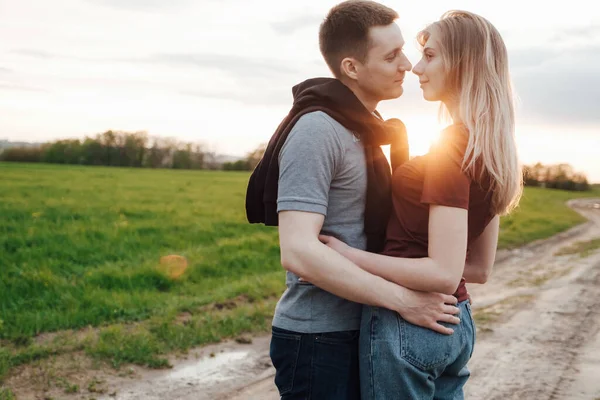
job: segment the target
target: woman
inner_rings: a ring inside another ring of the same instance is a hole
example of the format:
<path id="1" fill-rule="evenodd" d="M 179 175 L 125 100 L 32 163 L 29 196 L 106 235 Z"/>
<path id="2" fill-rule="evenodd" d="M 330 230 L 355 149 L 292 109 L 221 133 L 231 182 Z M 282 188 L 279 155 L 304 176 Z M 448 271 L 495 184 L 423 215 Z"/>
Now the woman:
<path id="1" fill-rule="evenodd" d="M 494 262 L 499 230 L 499 216 L 508 212 L 517 205 L 522 189 L 522 176 L 517 157 L 514 135 L 514 111 L 506 48 L 500 35 L 491 23 L 478 15 L 462 11 L 450 11 L 417 35 L 424 56 L 412 70 L 419 78 L 424 98 L 429 101 L 440 101 L 442 108 L 454 123 L 444 130 L 439 140 L 425 156 L 412 159 L 393 172 L 393 197 L 394 211 L 388 225 L 385 249 L 380 255 L 351 248 L 333 237 L 321 236 L 321 240 L 369 272 L 412 289 L 453 294 L 458 298 L 461 322 L 450 336 L 410 324 L 393 311 L 365 306 L 361 325 L 361 390 L 363 399 L 463 399 L 463 385 L 470 375 L 466 365 L 472 355 L 475 333 L 465 282 L 485 283 Z"/>

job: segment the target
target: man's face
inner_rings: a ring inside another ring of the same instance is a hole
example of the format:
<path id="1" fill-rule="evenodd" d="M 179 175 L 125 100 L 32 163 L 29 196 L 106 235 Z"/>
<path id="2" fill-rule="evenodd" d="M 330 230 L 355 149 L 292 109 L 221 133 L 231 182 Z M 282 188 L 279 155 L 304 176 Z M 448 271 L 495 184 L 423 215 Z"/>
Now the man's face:
<path id="1" fill-rule="evenodd" d="M 402 86 L 406 72 L 411 70 L 412 66 L 402 50 L 405 43 L 400 29 L 396 23 L 385 26 L 379 26 L 371 28 L 369 32 L 370 46 L 365 63 L 357 63 L 357 82 L 361 90 L 377 101 L 399 98 L 403 92 Z"/>

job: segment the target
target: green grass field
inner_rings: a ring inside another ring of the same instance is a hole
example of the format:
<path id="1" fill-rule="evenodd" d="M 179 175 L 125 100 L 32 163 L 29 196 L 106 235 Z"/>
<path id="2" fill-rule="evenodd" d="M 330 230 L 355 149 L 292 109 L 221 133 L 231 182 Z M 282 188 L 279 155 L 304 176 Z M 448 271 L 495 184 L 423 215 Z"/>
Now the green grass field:
<path id="1" fill-rule="evenodd" d="M 551 189 L 531 188 L 525 188 L 524 194 L 516 211 L 510 215 L 502 218 L 499 242 L 499 248 L 506 248 L 516 247 L 535 240 L 549 237 L 585 221 L 580 215 L 565 206 L 566 201 L 578 197 L 600 197 L 600 187 L 588 192 L 571 192 Z"/>
<path id="2" fill-rule="evenodd" d="M 12 367 L 64 352 L 81 351 L 115 366 L 130 362 L 155 367 L 167 366 L 166 354 L 246 332 L 260 332 L 268 329 L 274 305 L 284 286 L 284 273 L 280 266 L 276 228 L 247 224 L 244 211 L 245 190 L 248 173 L 135 169 L 0 163 L 0 381 Z M 583 194 L 528 188 L 517 212 L 502 220 L 501 247 L 515 246 L 562 231 L 583 221 L 579 215 L 565 207 L 564 201 Z M 185 255 L 190 265 L 181 277 L 173 277 L 159 263 L 160 257 L 169 254 Z M 41 334 L 63 331 L 47 340 Z M 600 196 L 600 190 L 596 190 L 583 196 Z M 89 326 L 100 329 L 82 331 Z M 77 335 L 65 330 L 80 330 Z"/>

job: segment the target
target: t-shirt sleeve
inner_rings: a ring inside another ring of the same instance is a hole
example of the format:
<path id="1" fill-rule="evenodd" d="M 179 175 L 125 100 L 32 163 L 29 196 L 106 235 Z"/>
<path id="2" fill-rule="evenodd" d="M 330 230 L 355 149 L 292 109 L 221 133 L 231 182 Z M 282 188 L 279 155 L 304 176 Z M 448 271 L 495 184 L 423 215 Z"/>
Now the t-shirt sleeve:
<path id="1" fill-rule="evenodd" d="M 342 163 L 343 151 L 342 144 L 334 127 L 325 114 L 320 112 L 315 112 L 304 115 L 296 122 L 279 154 L 279 173 L 277 211 L 301 211 L 312 212 L 327 215 L 328 202 L 331 183 L 335 175 L 336 168 Z"/>
<path id="2" fill-rule="evenodd" d="M 469 197 L 471 180 L 462 170 L 462 156 L 458 149 L 450 143 L 445 142 L 434 146 L 426 157 L 425 172 L 423 191 L 421 198 L 421 203 L 430 204 L 468 209 L 469 205 Z"/>

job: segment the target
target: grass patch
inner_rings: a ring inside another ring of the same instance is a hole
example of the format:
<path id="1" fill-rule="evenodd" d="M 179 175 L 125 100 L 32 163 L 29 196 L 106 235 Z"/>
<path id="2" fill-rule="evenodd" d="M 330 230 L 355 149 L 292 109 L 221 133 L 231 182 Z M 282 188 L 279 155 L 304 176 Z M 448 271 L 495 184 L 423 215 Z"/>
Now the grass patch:
<path id="1" fill-rule="evenodd" d="M 473 318 L 478 329 L 484 332 L 493 330 L 492 326 L 508 315 L 512 315 L 511 311 L 516 311 L 516 308 L 531 301 L 534 296 L 528 295 L 524 295 L 522 296 L 516 296 L 510 297 L 502 301 L 487 307 L 473 311 Z"/>
<path id="2" fill-rule="evenodd" d="M 525 188 L 519 207 L 510 215 L 501 218 L 501 222 L 499 242 L 499 248 L 514 248 L 536 240 L 546 238 L 575 226 L 585 221 L 583 217 L 565 205 L 566 201 L 574 198 L 595 197 L 600 197 L 600 189 L 596 188 L 587 192 L 571 192 L 551 189 L 535 188 Z"/>
<path id="3" fill-rule="evenodd" d="M 87 388 L 88 392 L 93 393 L 103 394 L 107 392 L 106 388 L 99 386 L 105 383 L 105 381 L 96 379 L 97 378 L 94 378 L 88 383 Z"/>
<path id="4" fill-rule="evenodd" d="M 276 301 L 285 288 L 284 272 L 281 267 L 276 228 L 247 224 L 244 203 L 248 172 L 184 171 L 10 163 L 0 163 L 0 251 L 2 258 L 0 273 L 0 381 L 15 367 L 66 352 L 83 351 L 94 359 L 107 361 L 116 368 L 129 362 L 156 368 L 168 366 L 167 356 L 173 352 L 185 352 L 191 347 L 246 333 L 267 331 Z M 568 198 L 593 195 L 527 188 L 519 211 L 502 220 L 500 247 L 517 246 L 568 228 L 582 220 L 563 204 Z M 172 254 L 186 257 L 187 268 L 173 276 L 158 263 L 161 257 Z M 57 335 L 53 340 L 46 340 L 46 335 L 66 330 L 71 333 Z M 600 197 L 600 189 L 593 194 Z"/>
<path id="5" fill-rule="evenodd" d="M 40 333 L 146 319 L 156 315 L 163 315 L 246 294 L 259 297 L 282 291 L 284 285 L 283 272 L 280 266 L 276 228 L 247 224 L 244 212 L 245 185 L 249 174 L 200 171 L 176 171 L 0 163 L 0 211 L 3 221 L 0 227 L 0 250 L 3 264 L 0 270 L 0 338 L 22 343 Z M 189 264 L 183 276 L 172 280 L 158 265 L 160 257 L 169 254 L 185 255 Z M 253 281 L 272 272 L 279 272 L 279 283 L 259 293 L 251 287 Z"/>
<path id="6" fill-rule="evenodd" d="M 16 396 L 14 394 L 11 390 L 12 389 L 0 387 L 0 400 L 16 400 Z"/>
<path id="7" fill-rule="evenodd" d="M 554 254 L 558 256 L 577 254 L 582 258 L 588 257 L 591 253 L 600 248 L 600 239 L 596 238 L 588 241 L 580 241 L 562 249 Z"/>
<path id="8" fill-rule="evenodd" d="M 508 286 L 515 287 L 530 287 L 534 286 L 539 287 L 551 280 L 557 279 L 566 275 L 574 268 L 563 263 L 559 265 L 550 264 L 549 265 L 540 264 L 530 269 L 522 271 L 519 271 L 519 277 L 509 282 L 508 281 Z"/>
<path id="9" fill-rule="evenodd" d="M 222 337 L 233 337 L 244 332 L 261 332 L 266 330 L 270 324 L 273 309 L 276 299 L 272 299 L 251 304 L 241 304 L 237 307 L 208 313 L 200 312 L 188 319 L 183 323 L 177 323 L 176 318 L 157 318 L 138 325 L 131 329 L 121 326 L 115 326 L 101 330 L 98 339 L 85 350 L 92 356 L 111 360 L 113 366 L 117 368 L 126 363 L 133 363 L 153 368 L 162 368 L 170 366 L 165 355 L 175 352 L 185 352 L 195 346 L 219 341 Z"/>
<path id="10" fill-rule="evenodd" d="M 249 301 L 244 296 L 235 302 L 219 303 L 197 309 L 192 313 L 186 313 L 184 319 L 179 315 L 160 317 L 154 317 L 142 322 L 130 324 L 118 324 L 93 330 L 84 335 L 71 334 L 68 346 L 60 336 L 43 345 L 37 345 L 22 349 L 4 347 L 0 353 L 0 365 L 4 366 L 2 373 L 6 374 L 10 368 L 40 360 L 54 355 L 84 350 L 87 355 L 99 361 L 107 362 L 118 370 L 122 365 L 131 363 L 152 368 L 166 368 L 170 366 L 167 356 L 174 353 L 185 354 L 190 348 L 204 344 L 217 342 L 224 338 L 235 337 L 243 333 L 265 332 L 269 328 L 277 296 L 257 301 Z M 72 393 L 75 387 L 62 378 L 58 377 L 57 385 Z"/>

